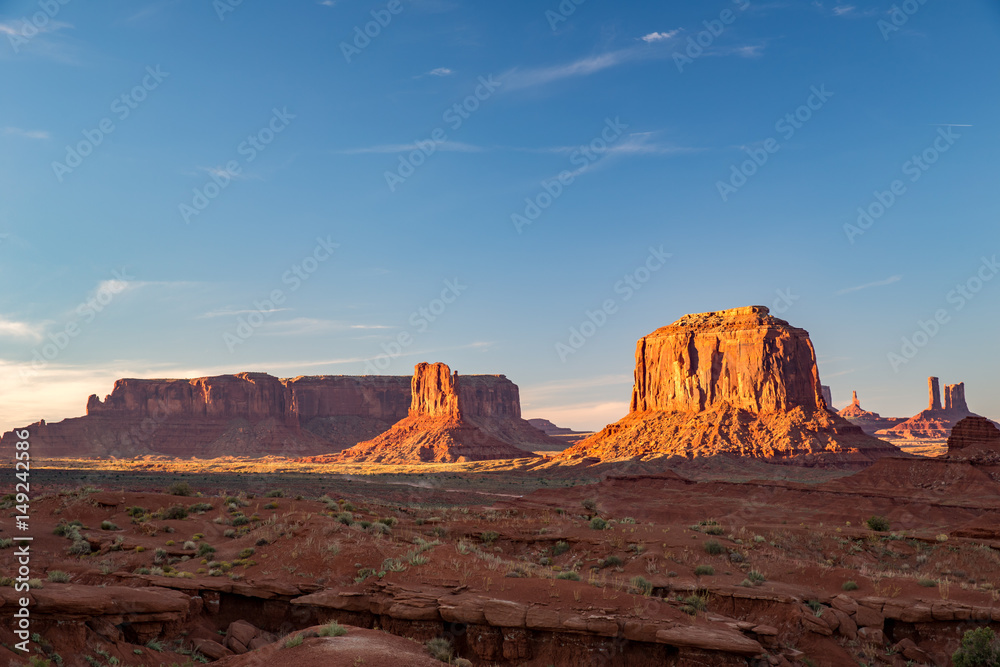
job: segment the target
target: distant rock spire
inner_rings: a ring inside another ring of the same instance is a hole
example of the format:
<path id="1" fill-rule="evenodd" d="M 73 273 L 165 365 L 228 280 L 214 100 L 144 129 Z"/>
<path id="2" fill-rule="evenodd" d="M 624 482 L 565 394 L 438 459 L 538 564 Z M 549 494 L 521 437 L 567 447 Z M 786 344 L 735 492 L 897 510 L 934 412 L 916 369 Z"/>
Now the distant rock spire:
<path id="1" fill-rule="evenodd" d="M 942 408 L 939 378 L 932 376 L 928 378 L 929 402 L 928 410 L 939 410 Z"/>

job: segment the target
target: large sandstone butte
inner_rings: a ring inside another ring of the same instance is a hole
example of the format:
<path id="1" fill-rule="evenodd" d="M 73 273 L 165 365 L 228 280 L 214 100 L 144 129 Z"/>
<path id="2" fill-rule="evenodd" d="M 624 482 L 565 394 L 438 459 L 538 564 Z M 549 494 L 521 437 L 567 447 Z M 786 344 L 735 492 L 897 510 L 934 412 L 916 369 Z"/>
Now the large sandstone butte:
<path id="1" fill-rule="evenodd" d="M 501 375 L 474 375 L 460 376 L 443 363 L 421 363 L 416 366 L 412 381 L 412 401 L 408 416 L 386 432 L 341 453 L 340 460 L 391 464 L 422 462 L 448 462 L 522 458 L 533 456 L 531 449 L 550 449 L 561 444 L 521 419 L 518 387 Z"/>
<path id="2" fill-rule="evenodd" d="M 44 458 L 109 456 L 126 457 L 149 455 L 207 458 L 223 456 L 300 455 L 336 452 L 381 433 L 406 415 L 410 400 L 409 378 L 402 376 L 323 376 L 280 379 L 260 372 L 189 379 L 119 379 L 104 401 L 92 394 L 87 403 L 87 416 L 50 423 L 41 422 L 28 426 L 34 455 Z M 0 438 L 0 451 L 13 447 L 15 436 L 12 431 Z"/>
<path id="3" fill-rule="evenodd" d="M 966 402 L 964 382 L 946 386 L 943 405 L 938 377 L 928 377 L 928 408 L 894 426 L 878 431 L 879 436 L 897 440 L 945 439 L 958 422 L 967 417 L 976 415 L 969 410 Z"/>
<path id="4" fill-rule="evenodd" d="M 851 405 L 839 411 L 838 414 L 853 424 L 857 425 L 866 433 L 874 436 L 878 430 L 890 428 L 905 420 L 901 418 L 883 418 L 878 413 L 867 411 L 862 408 L 856 391 L 853 391 L 852 401 Z"/>
<path id="5" fill-rule="evenodd" d="M 1000 431 L 994 423 L 984 417 L 970 416 L 959 421 L 952 430 L 947 442 L 947 453 L 948 457 L 959 456 L 983 450 L 1000 453 Z"/>
<path id="6" fill-rule="evenodd" d="M 769 314 L 767 307 L 754 306 L 687 316 L 640 339 L 636 349 L 635 379 L 629 415 L 566 451 L 562 458 L 597 457 L 604 460 L 674 456 L 697 457 L 726 453 L 801 464 L 820 463 L 867 463 L 881 457 L 901 454 L 896 447 L 870 436 L 829 410 L 822 391 L 813 347 L 807 332 Z"/>

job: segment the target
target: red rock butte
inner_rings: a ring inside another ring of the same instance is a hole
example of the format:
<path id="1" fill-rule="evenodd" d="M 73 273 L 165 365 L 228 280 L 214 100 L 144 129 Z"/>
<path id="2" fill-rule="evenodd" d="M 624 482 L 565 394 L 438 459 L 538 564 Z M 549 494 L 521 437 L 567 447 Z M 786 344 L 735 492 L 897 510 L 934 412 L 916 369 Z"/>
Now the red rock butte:
<path id="1" fill-rule="evenodd" d="M 877 431 L 890 428 L 906 420 L 899 418 L 884 418 L 877 413 L 864 410 L 861 406 L 857 391 L 853 391 L 852 404 L 838 412 L 839 416 L 860 427 L 866 433 L 870 435 L 875 435 Z"/>
<path id="2" fill-rule="evenodd" d="M 559 447 L 560 443 L 521 419 L 518 387 L 502 375 L 475 375 L 461 376 L 442 363 L 421 363 L 416 366 L 411 385 L 412 403 L 407 417 L 379 436 L 342 452 L 339 460 L 381 463 L 452 462 L 533 457 L 531 449 Z"/>
<path id="3" fill-rule="evenodd" d="M 687 316 L 640 339 L 636 349 L 635 379 L 629 415 L 563 453 L 565 458 L 597 457 L 604 460 L 640 457 L 738 455 L 800 463 L 821 462 L 852 464 L 868 463 L 883 456 L 900 455 L 898 448 L 868 435 L 828 409 L 819 378 L 815 353 L 807 332 L 773 316 L 761 305 Z"/>
<path id="4" fill-rule="evenodd" d="M 888 438 L 905 440 L 918 439 L 945 439 L 959 422 L 968 416 L 977 416 L 969 410 L 966 401 L 964 382 L 945 386 L 943 405 L 938 377 L 928 377 L 928 408 L 908 419 L 902 420 L 894 426 L 878 431 L 877 435 Z"/>
<path id="5" fill-rule="evenodd" d="M 982 453 L 989 453 L 1000 455 L 1000 431 L 994 423 L 986 418 L 978 416 L 971 416 L 963 419 L 953 428 L 947 442 L 947 456 L 964 458 Z"/>

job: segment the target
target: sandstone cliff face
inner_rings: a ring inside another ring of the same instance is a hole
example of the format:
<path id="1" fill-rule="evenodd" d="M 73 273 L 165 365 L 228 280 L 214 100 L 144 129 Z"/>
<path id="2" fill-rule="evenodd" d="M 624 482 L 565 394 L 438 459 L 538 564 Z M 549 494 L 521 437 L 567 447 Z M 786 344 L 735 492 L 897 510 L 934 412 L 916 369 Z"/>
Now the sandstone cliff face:
<path id="1" fill-rule="evenodd" d="M 824 461 L 849 464 L 869 462 L 881 456 L 901 454 L 894 446 L 872 437 L 829 410 L 823 395 L 812 344 L 806 332 L 770 315 L 766 307 L 756 306 L 688 316 L 641 339 L 637 344 L 635 378 L 629 415 L 563 453 L 563 458 L 597 457 L 603 459 L 709 456 L 724 453 L 801 463 Z"/>
<path id="2" fill-rule="evenodd" d="M 816 366 L 815 355 L 808 333 L 770 315 L 766 307 L 753 306 L 724 311 L 687 316 L 640 339 L 636 351 L 635 381 L 630 412 L 653 410 L 688 412 L 700 412 L 722 403 L 751 412 L 774 412 L 800 407 L 810 412 L 826 406 Z"/>
<path id="3" fill-rule="evenodd" d="M 112 393 L 102 401 L 94 394 L 87 400 L 87 416 L 50 424 L 40 423 L 27 427 L 32 435 L 33 449 L 38 457 L 139 456 L 153 454 L 183 457 L 253 456 L 270 455 L 302 456 L 336 452 L 381 433 L 406 415 L 410 400 L 410 379 L 406 377 L 360 377 L 346 376 L 300 377 L 284 381 L 261 372 L 181 380 L 124 379 L 116 381 Z M 14 446 L 12 432 L 0 438 L 0 449 Z"/>
<path id="4" fill-rule="evenodd" d="M 520 418 L 518 387 L 503 376 L 460 376 L 443 363 L 416 365 L 412 383 L 412 401 L 408 416 L 378 437 L 342 452 L 341 460 L 381 463 L 447 462 L 531 457 L 533 447 L 550 448 L 558 443 Z"/>
<path id="5" fill-rule="evenodd" d="M 235 375 L 209 377 L 190 380 L 124 379 L 116 381 L 112 392 L 103 402 L 94 394 L 88 399 L 87 416 L 142 419 L 148 417 L 157 418 L 165 413 L 190 417 L 227 420 L 242 419 L 254 422 L 272 418 L 283 424 L 294 425 L 297 421 L 286 387 L 279 379 L 263 373 L 242 373 Z"/>

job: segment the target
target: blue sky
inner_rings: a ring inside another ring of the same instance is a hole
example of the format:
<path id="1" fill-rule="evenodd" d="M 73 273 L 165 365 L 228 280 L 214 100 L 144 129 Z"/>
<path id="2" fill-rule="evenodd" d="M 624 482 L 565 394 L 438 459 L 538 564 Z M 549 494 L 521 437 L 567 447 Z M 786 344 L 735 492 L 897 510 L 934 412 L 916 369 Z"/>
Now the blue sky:
<path id="1" fill-rule="evenodd" d="M 627 411 L 636 339 L 686 314 L 753 304 L 778 305 L 775 314 L 809 330 L 838 407 L 857 389 L 866 408 L 904 417 L 925 407 L 927 375 L 965 382 L 972 410 L 1000 418 L 1000 375 L 994 362 L 1000 288 L 993 259 L 1000 251 L 996 174 L 1000 10 L 987 1 L 885 2 L 633 2 L 627 7 L 601 0 L 485 3 L 431 0 L 241 3 L 240 2 L 0 2 L 0 276 L 0 427 L 83 414 L 87 394 L 106 395 L 117 377 L 185 377 L 259 369 L 283 377 L 307 374 L 409 373 L 418 361 L 444 361 L 461 373 L 504 373 L 521 387 L 524 413 L 580 429 L 601 427 Z"/>

